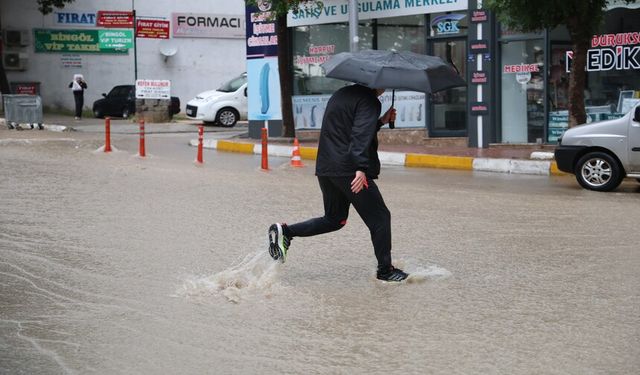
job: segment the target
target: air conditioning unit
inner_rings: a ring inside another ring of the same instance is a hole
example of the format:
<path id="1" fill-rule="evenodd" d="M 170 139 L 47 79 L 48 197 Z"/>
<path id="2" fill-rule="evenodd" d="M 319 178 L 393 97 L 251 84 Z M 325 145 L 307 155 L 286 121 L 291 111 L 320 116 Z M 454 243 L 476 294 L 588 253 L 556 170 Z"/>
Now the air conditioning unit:
<path id="1" fill-rule="evenodd" d="M 12 52 L 4 52 L 3 57 L 3 62 L 5 70 L 17 70 L 21 71 L 26 70 L 27 66 L 28 59 L 28 55 L 26 53 Z"/>
<path id="2" fill-rule="evenodd" d="M 3 41 L 5 46 L 10 47 L 22 47 L 30 45 L 30 32 L 27 30 L 4 30 L 3 37 Z"/>

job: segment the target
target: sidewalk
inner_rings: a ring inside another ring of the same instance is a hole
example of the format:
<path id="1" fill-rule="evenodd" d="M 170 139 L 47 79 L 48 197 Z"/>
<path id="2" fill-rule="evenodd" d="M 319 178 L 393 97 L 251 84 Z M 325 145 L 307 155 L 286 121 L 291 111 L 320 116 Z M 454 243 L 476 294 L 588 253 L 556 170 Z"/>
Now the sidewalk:
<path id="1" fill-rule="evenodd" d="M 453 146 L 435 146 L 387 144 L 379 144 L 379 156 L 382 165 L 469 170 L 506 173 L 544 175 L 560 175 L 565 173 L 559 171 L 553 159 L 553 146 L 525 144 L 521 145 L 495 145 L 488 148 L 476 148 Z M 205 127 L 204 148 L 215 149 L 220 151 L 262 154 L 261 139 L 251 139 L 247 137 L 247 122 L 239 122 L 233 129 L 210 126 Z M 51 131 L 78 131 L 92 133 L 103 133 L 105 119 L 88 118 L 76 121 L 69 116 L 46 114 L 44 128 Z M 168 123 L 147 124 L 145 130 L 147 134 L 162 133 L 197 133 L 199 122 L 178 119 Z M 268 156 L 291 157 L 293 150 L 292 140 L 288 138 L 270 138 L 268 148 Z M 137 134 L 140 126 L 131 120 L 111 119 L 111 130 L 112 134 Z M 317 140 L 304 140 L 300 145 L 301 159 L 315 160 L 317 153 Z M 197 137 L 190 141 L 190 146 L 197 146 Z M 0 126 L 5 127 L 4 119 L 0 119 Z"/>

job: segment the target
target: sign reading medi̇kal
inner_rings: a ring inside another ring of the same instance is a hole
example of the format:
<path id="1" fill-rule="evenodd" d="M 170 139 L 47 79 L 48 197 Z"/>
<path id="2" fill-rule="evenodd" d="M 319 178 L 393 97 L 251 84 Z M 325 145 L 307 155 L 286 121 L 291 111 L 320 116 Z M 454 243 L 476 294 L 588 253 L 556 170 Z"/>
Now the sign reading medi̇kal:
<path id="1" fill-rule="evenodd" d="M 184 38 L 245 38 L 245 29 L 243 15 L 216 14 L 184 13 L 172 13 L 173 37 Z"/>
<path id="2" fill-rule="evenodd" d="M 53 29 L 34 29 L 35 52 L 43 53 L 88 53 L 123 54 L 128 53 L 128 49 L 132 47 L 133 34 L 132 30 L 85 30 Z"/>
<path id="3" fill-rule="evenodd" d="M 367 19 L 393 17 L 410 15 L 443 12 L 465 10 L 468 8 L 468 0 L 358 0 L 358 18 L 362 20 Z M 310 2 L 309 6 L 301 5 L 297 12 L 290 11 L 287 16 L 287 27 L 317 24 L 347 22 L 349 11 L 348 1 L 344 0 L 322 0 L 320 7 L 317 2 Z"/>

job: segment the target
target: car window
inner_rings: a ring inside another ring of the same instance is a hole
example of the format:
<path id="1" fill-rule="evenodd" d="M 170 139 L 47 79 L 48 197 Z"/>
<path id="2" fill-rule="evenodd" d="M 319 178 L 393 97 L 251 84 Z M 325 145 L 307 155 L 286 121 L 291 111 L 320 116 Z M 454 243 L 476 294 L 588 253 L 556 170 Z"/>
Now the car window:
<path id="1" fill-rule="evenodd" d="M 111 98 L 112 97 L 117 97 L 119 94 L 119 87 L 117 86 L 113 88 L 112 88 L 110 92 L 109 92 L 107 96 Z"/>
<path id="2" fill-rule="evenodd" d="M 217 91 L 226 92 L 234 92 L 238 90 L 241 86 L 247 82 L 247 78 L 246 75 L 241 75 L 243 76 L 236 77 L 222 85 L 221 87 L 217 89 Z"/>

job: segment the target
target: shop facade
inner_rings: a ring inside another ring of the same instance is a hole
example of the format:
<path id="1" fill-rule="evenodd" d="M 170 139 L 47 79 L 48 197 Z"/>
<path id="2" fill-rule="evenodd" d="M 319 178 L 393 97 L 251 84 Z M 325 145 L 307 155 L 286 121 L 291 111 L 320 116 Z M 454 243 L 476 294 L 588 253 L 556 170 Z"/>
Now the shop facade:
<path id="1" fill-rule="evenodd" d="M 392 49 L 439 56 L 452 65 L 467 82 L 467 86 L 428 95 L 417 92 L 396 92 L 397 128 L 403 130 L 420 130 L 414 138 L 417 144 L 424 138 L 461 138 L 469 147 L 486 147 L 491 144 L 555 143 L 568 124 L 568 84 L 572 52 L 566 27 L 529 34 L 516 33 L 501 26 L 490 12 L 479 9 L 476 0 L 418 1 L 378 1 L 359 2 L 359 48 Z M 293 96 L 294 121 L 297 130 L 320 129 L 325 104 L 333 91 L 349 83 L 324 77 L 321 64 L 335 54 L 349 50 L 348 29 L 348 7 L 346 1 L 328 0 L 320 10 L 305 9 L 289 14 L 288 21 L 292 36 Z M 588 58 L 588 74 L 585 95 L 589 122 L 621 117 L 640 97 L 640 8 L 621 2 L 608 9 L 601 31 L 594 36 Z M 390 107 L 390 92 L 382 97 L 383 109 Z"/>

